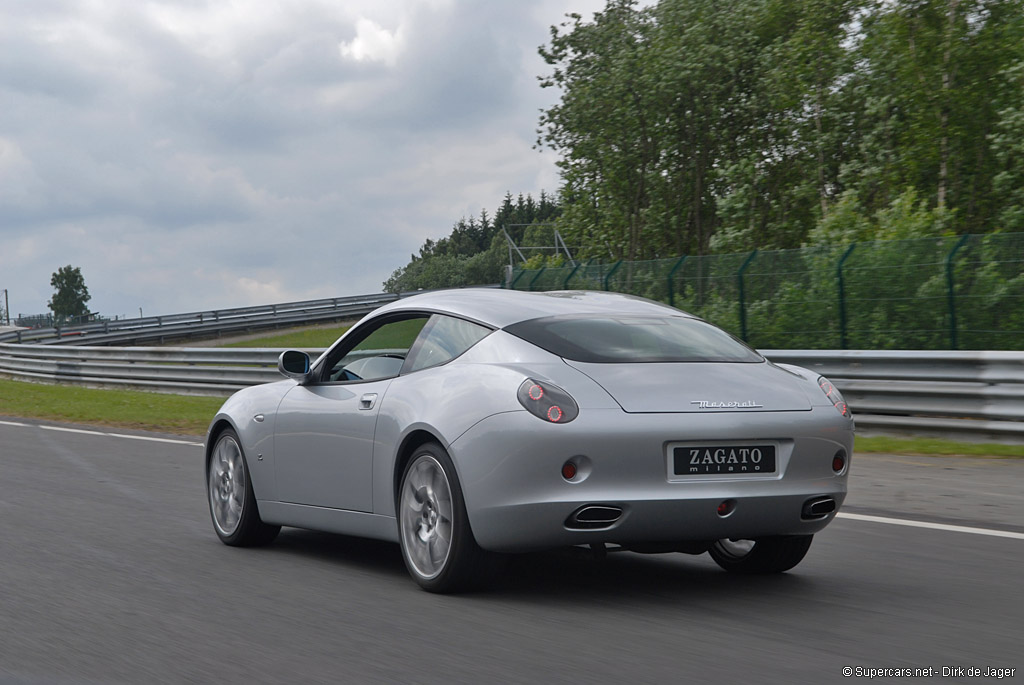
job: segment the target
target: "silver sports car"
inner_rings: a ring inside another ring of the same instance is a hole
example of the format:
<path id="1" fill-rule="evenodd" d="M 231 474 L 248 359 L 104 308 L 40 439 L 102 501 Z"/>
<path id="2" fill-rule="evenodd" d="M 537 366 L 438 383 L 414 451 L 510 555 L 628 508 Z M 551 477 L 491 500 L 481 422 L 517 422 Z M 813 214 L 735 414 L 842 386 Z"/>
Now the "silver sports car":
<path id="1" fill-rule="evenodd" d="M 829 381 L 805 369 L 772 363 L 721 329 L 666 305 L 631 296 L 594 292 L 528 293 L 490 288 L 427 293 L 388 304 L 362 319 L 313 363 L 304 352 L 284 351 L 278 365 L 286 380 L 241 390 L 226 401 L 211 424 L 206 443 L 208 498 L 215 530 L 225 544 L 241 546 L 269 543 L 284 525 L 397 541 L 411 576 L 427 591 L 452 591 L 478 580 L 491 554 L 580 545 L 647 552 L 707 553 L 728 572 L 765 573 L 788 571 L 805 556 L 813 536 L 831 521 L 846 495 L 854 426 L 847 404 Z"/>

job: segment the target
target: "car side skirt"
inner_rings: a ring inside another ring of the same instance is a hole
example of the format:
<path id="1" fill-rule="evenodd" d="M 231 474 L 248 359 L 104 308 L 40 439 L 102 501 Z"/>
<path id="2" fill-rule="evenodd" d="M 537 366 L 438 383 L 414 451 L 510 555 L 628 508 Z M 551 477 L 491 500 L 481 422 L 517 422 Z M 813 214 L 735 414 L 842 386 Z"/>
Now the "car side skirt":
<path id="1" fill-rule="evenodd" d="M 397 521 L 395 517 L 376 514 L 263 500 L 257 502 L 260 516 L 264 523 L 337 533 L 394 542 L 398 542 L 398 532 Z"/>

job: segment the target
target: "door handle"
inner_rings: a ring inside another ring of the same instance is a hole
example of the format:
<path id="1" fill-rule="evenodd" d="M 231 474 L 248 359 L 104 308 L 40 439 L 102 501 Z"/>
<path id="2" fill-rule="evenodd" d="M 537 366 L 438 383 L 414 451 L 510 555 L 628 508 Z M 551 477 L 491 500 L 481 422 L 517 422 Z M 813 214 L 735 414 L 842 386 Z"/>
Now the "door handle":
<path id="1" fill-rule="evenodd" d="M 363 395 L 360 399 L 359 408 L 362 410 L 367 410 L 372 409 L 378 396 L 377 393 L 368 393 Z"/>

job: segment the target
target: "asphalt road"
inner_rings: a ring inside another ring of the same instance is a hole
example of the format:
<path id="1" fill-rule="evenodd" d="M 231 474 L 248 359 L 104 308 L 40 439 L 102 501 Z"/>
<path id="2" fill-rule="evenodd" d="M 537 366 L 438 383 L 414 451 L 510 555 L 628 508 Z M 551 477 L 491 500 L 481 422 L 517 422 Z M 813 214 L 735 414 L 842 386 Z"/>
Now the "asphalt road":
<path id="1" fill-rule="evenodd" d="M 936 668 L 932 682 L 946 682 L 942 668 L 1016 668 L 1010 681 L 1024 679 L 1024 594 L 1020 585 L 1024 540 L 840 518 L 817 537 L 806 560 L 788 575 L 760 578 L 735 577 L 720 571 L 707 556 L 612 554 L 602 563 L 581 552 L 563 551 L 518 557 L 490 591 L 461 596 L 436 596 L 421 591 L 408 579 L 396 545 L 287 529 L 273 546 L 257 550 L 228 549 L 215 538 L 206 509 L 200 446 L 60 431 L 0 422 L 0 683 L 329 682 L 488 683 L 848 682 L 842 668 Z M 848 512 L 1024 532 L 1024 461 L 857 456 Z"/>

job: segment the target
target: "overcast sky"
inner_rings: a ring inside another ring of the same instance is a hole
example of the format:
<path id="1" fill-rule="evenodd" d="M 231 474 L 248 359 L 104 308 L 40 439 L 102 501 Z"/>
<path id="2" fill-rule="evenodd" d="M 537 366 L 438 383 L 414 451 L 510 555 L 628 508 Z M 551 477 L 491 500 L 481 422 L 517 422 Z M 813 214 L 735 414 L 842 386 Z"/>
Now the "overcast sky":
<path id="1" fill-rule="evenodd" d="M 152 315 L 381 291 L 382 282 L 429 238 L 445 236 L 458 218 L 493 210 L 503 195 L 558 190 L 554 152 L 533 150 L 539 109 L 555 101 L 557 93 L 539 87 L 536 77 L 548 71 L 536 51 L 568 11 L 588 17 L 605 5 L 595 0 L 0 0 L 0 289 L 8 289 L 12 315 L 47 312 L 51 273 L 66 263 L 81 267 L 92 297 L 89 308 L 108 316 Z"/>

